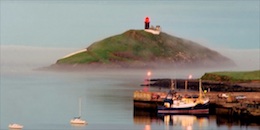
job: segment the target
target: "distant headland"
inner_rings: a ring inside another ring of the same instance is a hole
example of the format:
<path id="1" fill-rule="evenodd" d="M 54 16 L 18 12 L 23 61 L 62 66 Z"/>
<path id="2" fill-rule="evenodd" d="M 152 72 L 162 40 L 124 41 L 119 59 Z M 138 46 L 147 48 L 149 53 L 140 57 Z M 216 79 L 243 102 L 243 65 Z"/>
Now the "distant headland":
<path id="1" fill-rule="evenodd" d="M 88 68 L 88 67 L 101 68 L 155 68 L 190 67 L 194 68 L 199 67 L 216 67 L 231 66 L 235 66 L 235 63 L 230 59 L 226 57 L 215 51 L 201 45 L 195 42 L 174 36 L 172 36 L 166 33 L 161 31 L 161 28 L 158 24 L 156 27 L 150 26 L 150 19 L 146 16 L 144 24 L 144 29 L 136 30 L 128 30 L 120 34 L 106 38 L 100 41 L 95 42 L 88 47 L 73 53 L 67 55 L 57 60 L 57 62 L 49 67 L 48 68 Z"/>

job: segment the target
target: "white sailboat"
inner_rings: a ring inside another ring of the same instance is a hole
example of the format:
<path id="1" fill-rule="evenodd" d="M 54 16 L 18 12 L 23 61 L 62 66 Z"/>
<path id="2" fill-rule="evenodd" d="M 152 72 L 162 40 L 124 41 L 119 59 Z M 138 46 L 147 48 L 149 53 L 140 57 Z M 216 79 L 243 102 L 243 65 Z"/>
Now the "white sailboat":
<path id="1" fill-rule="evenodd" d="M 73 117 L 75 118 L 71 119 L 70 123 L 73 124 L 78 124 L 83 125 L 87 124 L 87 123 L 85 120 L 81 119 L 81 98 L 79 98 L 79 116 L 77 117 Z"/>
<path id="2" fill-rule="evenodd" d="M 14 124 L 16 123 L 12 124 L 9 124 L 9 129 L 22 129 L 24 127 L 22 125 L 18 124 Z"/>

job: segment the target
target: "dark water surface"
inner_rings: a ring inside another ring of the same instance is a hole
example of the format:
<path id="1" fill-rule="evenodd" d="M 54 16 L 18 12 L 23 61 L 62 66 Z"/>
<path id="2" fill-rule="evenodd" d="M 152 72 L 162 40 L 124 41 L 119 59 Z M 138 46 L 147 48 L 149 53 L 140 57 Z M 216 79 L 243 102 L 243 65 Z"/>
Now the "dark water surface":
<path id="1" fill-rule="evenodd" d="M 239 120 L 213 116 L 199 117 L 188 115 L 162 116 L 158 116 L 154 113 L 150 113 L 146 111 L 133 111 L 132 93 L 136 90 L 143 88 L 139 85 L 144 82 L 146 71 L 142 70 L 135 72 L 131 71 L 105 72 L 89 72 L 75 73 L 53 72 L 48 72 L 36 71 L 20 73 L 11 72 L 7 73 L 1 73 L 1 96 L 0 123 L 1 129 L 8 129 L 8 124 L 13 123 L 18 123 L 24 125 L 24 130 L 37 129 L 62 129 L 66 130 L 87 129 L 104 129 L 149 130 L 166 130 L 179 129 L 192 130 L 219 129 L 223 130 L 230 129 L 238 129 L 242 130 L 246 129 L 255 130 L 260 130 L 259 124 L 251 122 L 244 123 Z M 78 100 L 81 96 L 82 102 L 82 118 L 88 121 L 88 125 L 84 126 L 72 126 L 69 122 L 73 117 L 78 116 L 78 109 L 79 105 Z M 165 77 L 164 72 L 157 73 L 157 77 Z M 180 78 L 183 73 L 179 73 Z"/>

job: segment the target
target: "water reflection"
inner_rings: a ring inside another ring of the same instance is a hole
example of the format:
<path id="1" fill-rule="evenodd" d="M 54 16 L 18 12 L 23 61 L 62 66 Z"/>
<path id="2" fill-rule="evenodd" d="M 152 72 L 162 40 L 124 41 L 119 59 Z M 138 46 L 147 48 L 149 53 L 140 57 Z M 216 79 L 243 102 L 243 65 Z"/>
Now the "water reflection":
<path id="1" fill-rule="evenodd" d="M 159 118 L 158 117 L 156 113 L 156 111 L 150 111 L 138 110 L 134 110 L 134 123 L 137 124 L 147 125 L 156 124 L 163 124 L 163 120 L 162 120 Z M 150 128 L 148 127 L 150 126 L 145 126 L 146 129 Z"/>
<path id="2" fill-rule="evenodd" d="M 203 127 L 207 128 L 209 125 L 209 118 L 208 116 L 204 116 L 186 115 L 156 115 L 158 114 L 154 111 L 136 110 L 134 110 L 134 123 L 137 124 L 141 124 L 145 125 L 144 128 L 144 130 L 152 130 L 151 125 L 155 124 L 160 125 L 164 125 L 166 130 L 167 130 L 174 127 L 181 128 L 187 130 L 192 130 L 198 128 Z"/>
<path id="3" fill-rule="evenodd" d="M 193 129 L 193 125 L 198 124 L 199 127 L 207 127 L 209 123 L 209 118 L 207 116 L 203 116 L 187 115 L 162 115 L 164 123 L 164 124 L 168 126 L 168 125 L 175 126 L 180 126 L 186 130 L 191 130 Z"/>
<path id="4" fill-rule="evenodd" d="M 225 116 L 220 115 L 216 116 L 216 123 L 218 127 L 222 126 L 226 126 L 231 128 L 233 126 L 258 126 L 260 130 L 260 124 L 259 120 L 260 118 L 258 117 L 252 118 L 254 117 L 248 117 L 248 118 L 246 117 L 242 118 L 230 116 Z"/>
<path id="5" fill-rule="evenodd" d="M 144 126 L 143 130 L 152 130 L 157 129 L 152 126 L 163 126 L 165 130 L 179 129 L 186 130 L 208 129 L 218 129 L 222 130 L 231 129 L 241 129 L 239 130 L 250 129 L 255 130 L 255 129 L 259 130 L 260 128 L 259 119 L 247 119 L 229 116 L 213 115 L 159 115 L 155 112 L 157 111 L 141 110 L 134 110 L 133 114 L 134 124 L 143 125 L 145 125 Z"/>
<path id="6" fill-rule="evenodd" d="M 145 125 L 145 126 L 144 130 L 151 130 L 151 126 L 149 125 Z"/>

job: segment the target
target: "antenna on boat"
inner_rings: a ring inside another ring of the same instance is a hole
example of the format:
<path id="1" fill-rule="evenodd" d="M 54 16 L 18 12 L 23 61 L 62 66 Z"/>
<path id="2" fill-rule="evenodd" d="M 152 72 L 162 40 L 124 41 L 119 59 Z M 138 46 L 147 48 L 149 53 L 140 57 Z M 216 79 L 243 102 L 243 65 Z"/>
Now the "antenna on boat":
<path id="1" fill-rule="evenodd" d="M 173 79 L 171 79 L 171 88 L 172 92 L 174 90 L 175 82 L 174 84 Z"/>

